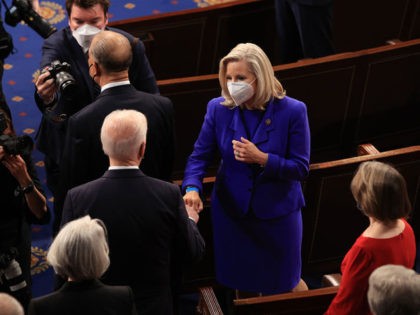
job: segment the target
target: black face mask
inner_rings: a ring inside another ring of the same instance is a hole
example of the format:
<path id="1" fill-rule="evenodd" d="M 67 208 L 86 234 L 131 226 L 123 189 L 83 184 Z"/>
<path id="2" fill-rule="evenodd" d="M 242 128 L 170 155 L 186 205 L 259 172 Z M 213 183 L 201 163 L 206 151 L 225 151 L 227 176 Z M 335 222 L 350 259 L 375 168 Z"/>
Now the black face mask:
<path id="1" fill-rule="evenodd" d="M 88 70 L 90 73 L 90 69 L 93 65 L 93 62 L 92 64 L 89 64 Z M 94 82 L 94 79 L 97 75 L 96 74 L 92 77 L 91 78 Z"/>
<path id="2" fill-rule="evenodd" d="M 95 78 L 99 75 L 96 74 L 91 77 L 93 85 L 95 88 L 95 98 L 100 92 L 100 88 L 99 84 L 95 82 Z M 93 63 L 89 65 L 89 71 L 92 65 L 93 67 Z M 90 77 L 90 74 L 89 75 Z"/>

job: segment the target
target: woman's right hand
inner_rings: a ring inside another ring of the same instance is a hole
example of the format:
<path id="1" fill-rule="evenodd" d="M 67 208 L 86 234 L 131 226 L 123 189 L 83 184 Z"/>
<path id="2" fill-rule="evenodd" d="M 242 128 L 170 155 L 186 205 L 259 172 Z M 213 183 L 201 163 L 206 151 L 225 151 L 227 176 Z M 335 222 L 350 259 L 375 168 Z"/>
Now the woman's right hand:
<path id="1" fill-rule="evenodd" d="M 198 213 L 200 213 L 203 209 L 203 203 L 198 192 L 194 191 L 190 191 L 185 194 L 183 198 L 186 205 L 193 208 Z"/>

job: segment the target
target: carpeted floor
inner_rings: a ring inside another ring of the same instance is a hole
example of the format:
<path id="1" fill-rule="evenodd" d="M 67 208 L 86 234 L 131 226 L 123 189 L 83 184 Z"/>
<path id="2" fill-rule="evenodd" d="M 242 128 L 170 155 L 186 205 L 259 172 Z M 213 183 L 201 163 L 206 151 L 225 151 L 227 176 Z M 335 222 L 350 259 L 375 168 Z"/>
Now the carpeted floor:
<path id="1" fill-rule="evenodd" d="M 38 68 L 41 56 L 41 50 L 43 39 L 34 31 L 23 22 L 14 27 L 6 26 L 7 31 L 12 35 L 15 48 L 15 52 L 6 59 L 4 67 L 3 88 L 8 103 L 11 110 L 16 131 L 19 135 L 26 134 L 35 137 L 41 117 L 33 99 L 34 89 L 33 79 L 38 75 Z M 121 1 L 112 1 L 110 12 L 110 22 L 123 19 L 202 7 L 236 0 L 136 0 L 130 1 L 125 0 Z M 53 287 L 53 272 L 44 259 L 51 240 L 51 226 L 33 226 L 32 257 L 33 293 L 34 297 L 50 293 Z M 64 0 L 56 0 L 54 1 L 40 1 L 42 16 L 59 29 L 67 26 L 67 20 Z M 43 157 L 41 153 L 35 150 L 33 156 L 37 166 L 37 170 L 41 179 L 45 184 L 45 174 L 42 161 Z M 51 208 L 51 193 L 45 188 L 49 202 Z M 2 17 L 5 11 L 4 6 L 1 11 Z M 13 1 L 5 1 L 10 3 Z"/>

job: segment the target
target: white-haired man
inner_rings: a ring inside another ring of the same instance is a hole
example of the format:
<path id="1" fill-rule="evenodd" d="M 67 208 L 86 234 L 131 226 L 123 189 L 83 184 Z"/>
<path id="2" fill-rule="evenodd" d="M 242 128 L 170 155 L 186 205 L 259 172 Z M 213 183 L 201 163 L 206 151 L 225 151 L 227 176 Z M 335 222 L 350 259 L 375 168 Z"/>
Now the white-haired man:
<path id="1" fill-rule="evenodd" d="M 130 42 L 125 36 L 113 31 L 102 31 L 93 38 L 89 51 L 90 76 L 101 88 L 101 93 L 95 101 L 72 116 L 68 122 L 63 155 L 60 164 L 60 188 L 55 195 L 56 223 L 54 227 L 58 229 L 65 195 L 69 189 L 100 177 L 108 167 L 108 157 L 103 153 L 99 136 L 103 120 L 108 114 L 117 109 L 132 109 L 143 113 L 147 118 L 149 129 L 147 136 L 148 148 L 145 158 L 140 168 L 146 175 L 168 181 L 170 180 L 174 155 L 173 114 L 172 102 L 165 97 L 142 92 L 135 89 L 129 78 L 129 67 L 133 58 Z"/>
<path id="2" fill-rule="evenodd" d="M 109 159 L 110 167 L 101 178 L 71 189 L 68 193 L 64 205 L 62 224 L 86 214 L 102 220 L 108 228 L 111 266 L 102 280 L 107 284 L 130 285 L 134 292 L 138 311 L 142 314 L 174 314 L 174 309 L 172 300 L 175 296 L 174 281 L 180 277 L 173 272 L 201 258 L 204 252 L 204 242 L 196 226 L 198 215 L 194 210 L 186 209 L 179 189 L 176 185 L 147 176 L 138 168 L 146 149 L 147 122 L 144 115 L 134 110 L 115 110 L 105 118 L 101 131 L 101 139 L 103 150 Z"/>

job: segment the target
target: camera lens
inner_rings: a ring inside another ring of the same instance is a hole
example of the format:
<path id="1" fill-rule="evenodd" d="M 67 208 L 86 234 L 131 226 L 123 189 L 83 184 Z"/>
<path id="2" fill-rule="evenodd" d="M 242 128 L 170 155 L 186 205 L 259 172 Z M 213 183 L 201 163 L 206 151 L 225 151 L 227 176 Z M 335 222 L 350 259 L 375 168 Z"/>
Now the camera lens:
<path id="1" fill-rule="evenodd" d="M 24 288 L 27 286 L 25 279 L 23 277 L 21 268 L 18 262 L 14 259 L 10 262 L 10 263 L 8 267 L 4 270 L 4 273 L 5 277 L 9 283 L 9 287 L 12 292 L 14 292 Z"/>
<path id="2" fill-rule="evenodd" d="M 67 72 L 63 71 L 56 73 L 56 83 L 59 88 L 62 95 L 67 98 L 75 95 L 76 91 L 76 82 L 72 75 Z"/>

